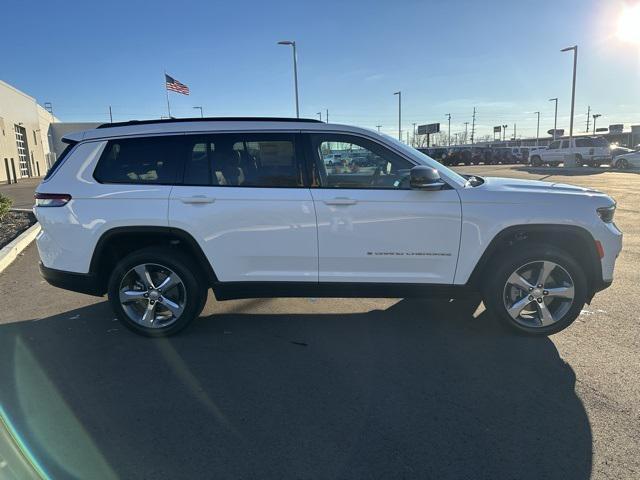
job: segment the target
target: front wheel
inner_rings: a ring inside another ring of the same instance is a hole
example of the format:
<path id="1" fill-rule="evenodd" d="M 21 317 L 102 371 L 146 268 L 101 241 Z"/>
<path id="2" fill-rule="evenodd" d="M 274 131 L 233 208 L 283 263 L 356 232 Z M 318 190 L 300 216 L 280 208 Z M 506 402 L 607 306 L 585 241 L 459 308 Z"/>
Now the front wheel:
<path id="1" fill-rule="evenodd" d="M 536 155 L 531 158 L 531 163 L 534 167 L 538 167 L 542 165 L 542 161 L 540 156 L 539 156 Z"/>
<path id="2" fill-rule="evenodd" d="M 512 329 L 532 335 L 544 336 L 559 332 L 570 325 L 579 316 L 587 296 L 587 285 L 584 272 L 572 256 L 561 250 L 549 245 L 539 245 L 520 250 L 514 250 L 496 259 L 484 291 L 484 298 L 487 309 Z"/>
<path id="3" fill-rule="evenodd" d="M 615 167 L 618 169 L 625 170 L 629 168 L 629 165 L 627 160 L 623 158 L 622 159 L 618 159 L 615 164 Z"/>
<path id="4" fill-rule="evenodd" d="M 116 265 L 110 277 L 108 289 L 109 300 L 118 319 L 128 328 L 139 334 L 147 336 L 166 336 L 174 334 L 185 327 L 200 314 L 206 301 L 207 289 L 203 288 L 197 277 L 198 269 L 186 255 L 172 249 L 152 247 L 135 252 L 127 256 Z"/>

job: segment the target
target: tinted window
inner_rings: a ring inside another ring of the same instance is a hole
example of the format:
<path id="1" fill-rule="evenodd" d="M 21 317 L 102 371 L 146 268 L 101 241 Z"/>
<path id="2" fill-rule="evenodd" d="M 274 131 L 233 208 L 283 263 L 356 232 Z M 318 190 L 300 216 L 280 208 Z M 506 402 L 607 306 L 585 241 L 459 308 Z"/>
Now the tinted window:
<path id="1" fill-rule="evenodd" d="M 312 186 L 328 188 L 344 188 L 409 189 L 409 171 L 414 166 L 410 162 L 372 141 L 358 137 L 335 134 L 311 135 L 313 152 L 317 154 L 312 177 Z"/>
<path id="2" fill-rule="evenodd" d="M 293 136 L 286 134 L 221 134 L 215 135 L 187 137 L 187 161 L 184 177 L 184 184 L 189 185 L 238 186 L 243 187 L 302 187 L 300 163 L 297 158 Z"/>
<path id="3" fill-rule="evenodd" d="M 94 176 L 99 182 L 108 183 L 157 184 L 170 184 L 175 183 L 179 160 L 180 137 L 149 137 L 147 138 L 123 139 L 112 140 L 108 142 L 95 170 Z"/>
<path id="4" fill-rule="evenodd" d="M 71 151 L 76 144 L 76 142 L 70 142 L 65 148 L 61 154 L 56 160 L 45 175 L 44 180 L 48 180 L 51 177 L 64 161 Z"/>
<path id="5" fill-rule="evenodd" d="M 561 148 L 563 148 L 564 149 L 569 147 L 569 143 L 568 140 L 563 140 L 562 143 Z"/>
<path id="6" fill-rule="evenodd" d="M 584 138 L 580 139 L 576 139 L 576 147 L 589 147 L 593 146 L 591 139 L 585 138 L 587 139 Z"/>
<path id="7" fill-rule="evenodd" d="M 558 149 L 560 144 L 560 142 L 558 141 L 553 141 L 548 147 L 548 149 Z"/>

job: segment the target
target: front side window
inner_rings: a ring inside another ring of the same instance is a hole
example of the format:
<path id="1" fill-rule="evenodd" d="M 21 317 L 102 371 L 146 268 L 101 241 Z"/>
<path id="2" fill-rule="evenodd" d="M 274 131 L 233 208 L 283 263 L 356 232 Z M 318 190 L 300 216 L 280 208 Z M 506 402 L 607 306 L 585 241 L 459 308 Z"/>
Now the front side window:
<path id="1" fill-rule="evenodd" d="M 550 143 L 548 147 L 548 149 L 558 149 L 560 144 L 560 142 L 559 141 L 555 141 L 551 143 Z"/>
<path id="2" fill-rule="evenodd" d="M 172 136 L 165 137 L 153 137 L 118 139 L 108 141 L 94 172 L 94 178 L 101 183 L 154 184 L 171 184 L 175 183 L 180 162 L 180 137 Z"/>
<path id="3" fill-rule="evenodd" d="M 186 137 L 187 145 L 187 160 L 183 183 L 187 185 L 250 187 L 302 187 L 302 173 L 296 152 L 293 136 L 288 134 L 214 134 L 205 136 Z"/>
<path id="4" fill-rule="evenodd" d="M 405 159 L 374 142 L 363 138 L 348 135 L 332 134 L 323 134 L 319 135 L 311 135 L 312 148 L 315 159 L 312 175 L 312 186 L 326 188 L 349 188 L 398 189 L 409 189 L 409 178 L 410 170 L 414 165 Z"/>

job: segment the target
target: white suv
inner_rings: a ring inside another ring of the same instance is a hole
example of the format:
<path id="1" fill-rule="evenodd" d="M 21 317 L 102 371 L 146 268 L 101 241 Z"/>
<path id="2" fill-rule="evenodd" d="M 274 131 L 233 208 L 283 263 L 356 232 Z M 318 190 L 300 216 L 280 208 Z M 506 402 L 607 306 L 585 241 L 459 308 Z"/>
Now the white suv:
<path id="1" fill-rule="evenodd" d="M 567 139 L 552 141 L 546 149 L 538 150 L 530 154 L 531 164 L 534 166 L 540 166 L 547 163 L 551 166 L 557 166 L 564 161 L 566 155 L 574 155 L 577 167 L 585 165 L 594 167 L 598 167 L 602 164 L 609 163 L 611 158 L 610 154 L 609 143 L 603 137 L 579 137 L 571 140 Z"/>
<path id="2" fill-rule="evenodd" d="M 388 137 L 364 129 L 309 120 L 248 118 L 132 122 L 108 125 L 67 136 L 68 148 L 37 189 L 35 213 L 43 229 L 37 239 L 43 277 L 54 286 L 101 296 L 106 293 L 117 316 L 127 327 L 145 335 L 167 335 L 177 332 L 201 313 L 210 287 L 218 300 L 263 297 L 422 297 L 435 295 L 455 298 L 481 292 L 488 309 L 510 326 L 530 334 L 550 334 L 567 327 L 596 292 L 610 285 L 623 234 L 612 223 L 616 203 L 603 193 L 573 186 L 515 179 L 463 177 L 416 150 Z M 323 158 L 336 152 L 355 152 L 368 160 L 360 163 L 347 154 L 340 169 L 329 168 Z"/>

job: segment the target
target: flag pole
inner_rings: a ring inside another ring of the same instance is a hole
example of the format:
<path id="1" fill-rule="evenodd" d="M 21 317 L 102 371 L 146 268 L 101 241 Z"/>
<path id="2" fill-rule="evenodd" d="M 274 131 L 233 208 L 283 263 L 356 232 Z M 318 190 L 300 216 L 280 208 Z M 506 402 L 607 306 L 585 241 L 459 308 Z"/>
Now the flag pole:
<path id="1" fill-rule="evenodd" d="M 165 77 L 164 81 L 166 97 L 167 102 L 168 114 L 169 119 L 173 118 L 171 116 L 170 104 L 167 86 L 166 75 L 166 69 L 164 72 Z"/>

